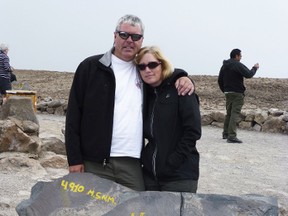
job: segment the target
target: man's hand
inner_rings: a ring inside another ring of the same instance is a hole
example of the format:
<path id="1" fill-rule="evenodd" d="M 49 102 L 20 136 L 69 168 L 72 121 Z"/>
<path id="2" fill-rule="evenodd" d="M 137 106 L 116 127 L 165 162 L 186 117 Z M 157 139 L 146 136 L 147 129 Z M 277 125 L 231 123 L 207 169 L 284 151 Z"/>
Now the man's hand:
<path id="1" fill-rule="evenodd" d="M 84 171 L 84 165 L 82 164 L 78 165 L 69 166 L 69 173 L 74 173 L 78 172 L 83 173 Z"/>
<path id="2" fill-rule="evenodd" d="M 178 95 L 186 95 L 188 92 L 188 95 L 191 95 L 194 91 L 195 88 L 193 83 L 192 82 L 190 78 L 186 77 L 181 77 L 177 79 L 175 83 L 175 86 L 178 91 Z"/>
<path id="3" fill-rule="evenodd" d="M 259 69 L 259 63 L 255 63 L 257 64 L 254 64 L 253 68 L 254 67 L 258 69 Z"/>

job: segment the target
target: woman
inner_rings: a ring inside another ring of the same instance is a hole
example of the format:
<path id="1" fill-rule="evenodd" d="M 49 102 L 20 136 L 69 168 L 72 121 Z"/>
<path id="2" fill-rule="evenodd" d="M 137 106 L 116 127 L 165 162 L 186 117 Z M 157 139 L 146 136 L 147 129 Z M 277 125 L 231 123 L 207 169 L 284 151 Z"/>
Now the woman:
<path id="1" fill-rule="evenodd" d="M 199 154 L 196 148 L 196 142 L 201 136 L 201 121 L 198 96 L 194 93 L 192 95 L 178 96 L 174 83 L 179 74 L 187 73 L 180 69 L 173 69 L 169 62 L 158 48 L 153 47 L 143 47 L 139 52 L 135 59 L 136 63 L 145 86 L 144 99 L 144 137 L 148 143 L 145 146 L 142 151 L 141 158 L 143 165 L 143 171 L 146 190 L 163 191 L 188 192 L 196 193 L 197 189 L 199 174 Z"/>
<path id="2" fill-rule="evenodd" d="M 11 73 L 13 70 L 9 62 L 10 61 L 8 55 L 7 55 L 9 50 L 7 45 L 5 44 L 1 44 L 0 47 L 0 93 L 2 96 L 3 100 L 3 104 L 5 103 L 6 99 L 6 90 L 10 90 L 12 89 L 11 82 Z"/>

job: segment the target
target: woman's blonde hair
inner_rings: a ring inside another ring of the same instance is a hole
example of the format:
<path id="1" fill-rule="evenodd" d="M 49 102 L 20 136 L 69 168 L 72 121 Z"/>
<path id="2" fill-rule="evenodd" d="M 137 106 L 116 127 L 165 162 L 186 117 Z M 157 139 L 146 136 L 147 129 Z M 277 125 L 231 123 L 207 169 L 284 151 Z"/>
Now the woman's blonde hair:
<path id="1" fill-rule="evenodd" d="M 139 65 L 140 61 L 146 53 L 150 53 L 151 54 L 160 62 L 161 62 L 162 72 L 161 76 L 162 80 L 163 80 L 171 76 L 173 72 L 174 68 L 173 67 L 169 61 L 164 55 L 160 49 L 156 46 L 146 46 L 141 48 L 135 58 L 135 63 Z"/>

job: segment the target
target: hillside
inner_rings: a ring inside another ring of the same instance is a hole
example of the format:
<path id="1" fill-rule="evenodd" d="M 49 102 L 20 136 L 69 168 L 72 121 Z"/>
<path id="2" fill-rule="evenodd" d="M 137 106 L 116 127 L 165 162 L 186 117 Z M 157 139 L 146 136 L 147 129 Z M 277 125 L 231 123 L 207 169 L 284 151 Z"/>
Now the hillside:
<path id="1" fill-rule="evenodd" d="M 246 93 L 244 109 L 252 109 L 259 108 L 263 109 L 276 108 L 288 111 L 288 79 L 258 78 L 253 78 L 251 79 L 245 79 L 246 89 L 247 87 Z M 15 73 L 19 82 L 23 83 L 27 83 L 31 86 L 31 90 L 37 91 L 37 96 L 43 98 L 50 97 L 54 99 L 64 99 L 67 101 L 74 73 L 64 72 L 45 71 L 25 70 L 16 70 Z M 200 97 L 201 105 L 201 109 L 206 110 L 225 109 L 225 103 L 224 96 L 220 90 L 217 83 L 217 76 L 196 75 L 198 76 L 191 76 L 196 85 L 196 91 Z"/>

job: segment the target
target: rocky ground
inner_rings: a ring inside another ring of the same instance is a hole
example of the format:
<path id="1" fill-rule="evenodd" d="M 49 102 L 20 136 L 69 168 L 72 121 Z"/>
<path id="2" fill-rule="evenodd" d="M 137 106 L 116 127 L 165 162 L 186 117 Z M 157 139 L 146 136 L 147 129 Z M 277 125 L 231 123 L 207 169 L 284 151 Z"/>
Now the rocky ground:
<path id="1" fill-rule="evenodd" d="M 245 80 L 247 90 L 246 93 L 244 109 L 267 108 L 277 108 L 283 110 L 288 110 L 288 79 L 254 78 Z M 36 91 L 38 96 L 42 98 L 48 97 L 52 97 L 52 99 L 63 99 L 68 100 L 69 90 L 73 79 L 74 73 L 62 72 L 41 71 L 23 70 L 16 70 L 15 73 L 19 82 L 24 83 L 28 83 L 33 91 Z M 217 83 L 217 76 L 195 76 L 191 75 L 196 85 L 196 91 L 200 97 L 201 107 L 204 110 L 214 110 L 219 109 L 223 110 L 225 106 L 224 96 L 220 90 Z"/>
<path id="2" fill-rule="evenodd" d="M 288 176 L 287 172 L 288 156 L 288 136 L 281 134 L 271 134 L 253 131 L 238 130 L 239 136 L 244 142 L 243 144 L 229 144 L 221 138 L 221 129 L 209 126 L 203 128 L 203 134 L 197 145 L 201 157 L 200 164 L 200 175 L 198 193 L 238 195 L 249 194 L 256 194 L 274 197 L 278 199 L 280 210 L 279 215 L 288 215 Z M 27 199 L 30 195 L 31 188 L 38 181 L 47 181 L 52 180 L 66 174 L 68 170 L 50 169 L 46 170 L 42 169 L 39 171 L 27 168 L 15 169 L 7 167 L 1 167 L 1 159 L 5 153 L 0 153 L 0 216 L 8 216 L 17 215 L 15 208 L 23 199 Z M 278 108 L 284 110 L 288 110 L 288 97 L 287 93 L 288 87 L 288 79 L 278 79 L 254 78 L 246 81 L 247 91 L 246 103 L 244 108 L 250 109 L 257 108 Z M 71 83 L 73 78 L 73 73 L 16 70 L 18 81 L 29 83 L 31 90 L 37 91 L 37 96 L 42 98 L 51 97 L 54 99 L 63 99 L 67 100 Z M 217 77 L 209 76 L 191 76 L 196 84 L 196 88 L 201 100 L 201 108 L 205 110 L 224 109 L 224 99 L 217 85 Z M 40 124 L 40 137 L 42 138 L 54 136 L 64 140 L 61 130 L 65 124 L 65 116 L 60 116 L 36 114 Z"/>

